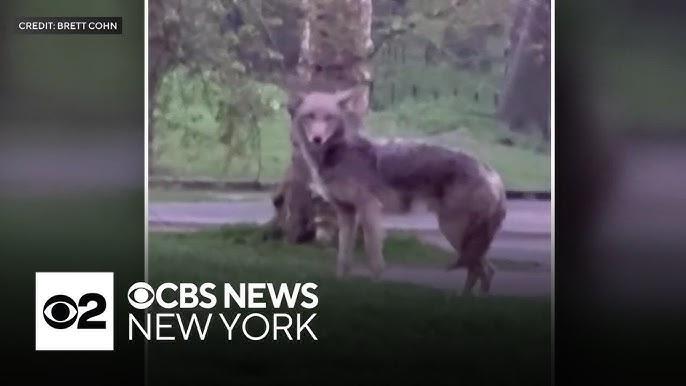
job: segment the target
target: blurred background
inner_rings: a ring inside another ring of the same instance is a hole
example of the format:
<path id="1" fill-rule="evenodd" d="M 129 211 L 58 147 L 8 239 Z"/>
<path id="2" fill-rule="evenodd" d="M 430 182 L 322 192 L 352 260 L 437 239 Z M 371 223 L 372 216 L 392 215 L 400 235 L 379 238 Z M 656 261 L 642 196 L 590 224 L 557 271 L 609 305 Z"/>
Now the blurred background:
<path id="1" fill-rule="evenodd" d="M 686 159 L 685 113 L 682 105 L 686 95 L 684 68 L 686 56 L 684 45 L 686 8 L 682 2 L 648 2 L 624 0 L 613 2 L 581 1 L 558 1 L 555 5 L 555 34 L 554 191 L 555 337 L 556 373 L 564 379 L 583 379 L 593 370 L 597 378 L 607 380 L 666 379 L 679 373 L 678 354 L 684 349 L 683 331 L 686 294 L 685 240 L 683 221 L 686 211 L 686 180 L 683 169 Z"/>
<path id="2" fill-rule="evenodd" d="M 683 47 L 684 29 L 681 22 L 686 9 L 661 2 L 646 4 L 633 1 L 616 2 L 611 6 L 582 1 L 578 2 L 560 2 L 557 9 L 556 92 L 556 168 L 556 219 L 561 227 L 557 234 L 566 247 L 555 249 L 560 258 L 567 256 L 594 279 L 589 282 L 579 282 L 577 287 L 598 290 L 596 284 L 618 295 L 609 304 L 644 304 L 681 307 L 674 299 L 684 300 L 680 289 L 685 266 L 678 250 L 683 252 L 682 221 L 686 206 L 686 180 L 682 171 L 686 116 L 680 104 L 686 99 L 685 77 L 681 72 L 686 59 L 686 51 Z M 576 28 L 581 17 L 587 24 L 585 28 Z M 574 239 L 564 243 L 571 233 Z M 556 259 L 561 265 L 568 259 Z"/>
<path id="3" fill-rule="evenodd" d="M 13 353 L 7 365 L 10 377 L 51 380 L 55 377 L 71 378 L 76 383 L 107 373 L 119 373 L 136 380 L 143 380 L 143 343 L 125 341 L 126 336 L 116 336 L 117 350 L 104 361 L 87 353 L 68 355 L 40 356 L 34 351 L 35 273 L 42 271 L 96 271 L 115 272 L 115 293 L 126 293 L 129 284 L 144 279 L 145 234 L 144 214 L 145 146 L 145 100 L 144 1 L 74 0 L 67 1 L 23 0 L 1 2 L 0 7 L 0 217 L 3 295 L 2 302 L 17 315 L 3 320 L 4 331 L 10 331 L 5 347 Z M 15 32 L 16 18 L 37 16 L 88 17 L 118 16 L 123 18 L 123 33 L 119 35 L 22 35 Z M 35 363 L 42 370 L 26 373 L 13 363 Z M 122 313 L 114 318 L 118 329 L 126 329 L 126 315 Z M 83 364 L 78 380 L 73 378 L 73 361 Z M 125 297 L 118 297 L 114 306 L 123 310 L 127 305 Z"/>

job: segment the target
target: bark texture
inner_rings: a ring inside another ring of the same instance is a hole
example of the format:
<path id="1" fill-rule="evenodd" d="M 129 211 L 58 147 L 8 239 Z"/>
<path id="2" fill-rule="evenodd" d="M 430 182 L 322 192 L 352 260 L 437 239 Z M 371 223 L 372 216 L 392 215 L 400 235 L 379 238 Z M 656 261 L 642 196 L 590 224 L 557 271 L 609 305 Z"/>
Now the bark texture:
<path id="1" fill-rule="evenodd" d="M 502 120 L 508 123 L 511 129 L 520 130 L 529 122 L 535 124 L 541 131 L 545 139 L 549 141 L 550 129 L 550 74 L 551 66 L 550 43 L 550 0 L 519 0 L 514 9 L 514 17 L 510 32 L 507 52 L 508 62 L 504 82 L 497 109 L 497 116 Z"/>

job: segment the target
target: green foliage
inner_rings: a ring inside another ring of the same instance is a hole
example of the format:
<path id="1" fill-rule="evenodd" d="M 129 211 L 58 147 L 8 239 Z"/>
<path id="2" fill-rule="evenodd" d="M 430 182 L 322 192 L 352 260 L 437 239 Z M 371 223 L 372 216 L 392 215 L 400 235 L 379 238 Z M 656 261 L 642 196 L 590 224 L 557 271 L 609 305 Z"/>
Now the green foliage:
<path id="1" fill-rule="evenodd" d="M 455 60 L 455 53 L 450 50 L 450 40 L 467 41 L 477 38 L 492 36 L 502 40 L 503 33 L 509 24 L 509 15 L 514 0 L 475 0 L 459 1 L 437 0 L 411 0 L 400 2 L 389 0 L 380 0 L 375 6 L 374 20 L 376 27 L 373 33 L 375 45 L 379 51 L 382 45 L 392 42 L 400 42 L 409 38 L 422 41 L 426 44 L 430 44 L 442 51 L 443 60 L 450 62 Z M 500 48 L 483 46 L 484 52 L 479 53 L 488 57 L 499 56 L 502 52 Z M 445 35 L 448 30 L 453 31 L 450 36 Z"/>
<path id="2" fill-rule="evenodd" d="M 221 79 L 215 72 L 209 71 L 195 73 L 184 67 L 178 67 L 164 78 L 158 94 L 158 108 L 155 115 L 157 131 L 156 154 L 163 160 L 168 153 L 182 153 L 175 156 L 185 158 L 190 166 L 211 154 L 216 156 L 210 161 L 216 164 L 216 170 L 221 173 L 227 173 L 234 161 L 253 163 L 257 166 L 257 179 L 261 174 L 262 132 L 261 125 L 281 109 L 283 91 L 275 85 L 261 83 L 245 78 L 227 85 Z"/>
<path id="3" fill-rule="evenodd" d="M 218 143 L 224 147 L 219 170 L 226 171 L 233 160 L 239 157 L 257 160 L 258 176 L 261 170 L 260 154 L 261 144 L 259 120 L 270 115 L 279 108 L 275 96 L 278 92 L 274 86 L 261 84 L 247 74 L 254 61 L 265 62 L 282 60 L 282 55 L 271 48 L 256 21 L 261 20 L 267 25 L 279 25 L 278 19 L 274 17 L 263 19 L 255 4 L 223 0 L 200 2 L 189 0 L 180 0 L 172 3 L 164 3 L 164 11 L 158 13 L 159 19 L 155 24 L 154 34 L 166 36 L 169 44 L 176 48 L 171 54 L 172 58 L 169 69 L 162 81 L 152 107 L 157 109 L 153 116 L 157 130 L 167 131 L 166 135 L 177 135 L 180 148 L 189 154 L 191 160 L 200 158 L 204 150 Z M 165 147 L 164 139 L 154 145 Z"/>

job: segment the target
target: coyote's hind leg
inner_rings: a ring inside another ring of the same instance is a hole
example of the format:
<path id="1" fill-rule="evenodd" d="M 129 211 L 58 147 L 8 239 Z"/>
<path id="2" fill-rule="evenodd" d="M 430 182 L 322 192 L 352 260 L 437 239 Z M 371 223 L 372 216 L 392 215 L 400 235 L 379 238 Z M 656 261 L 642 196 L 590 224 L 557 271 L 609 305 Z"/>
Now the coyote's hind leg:
<path id="1" fill-rule="evenodd" d="M 467 277 L 463 291 L 465 295 L 471 294 L 476 281 L 480 280 L 480 289 L 483 294 L 489 293 L 492 280 L 495 273 L 495 269 L 485 256 L 489 248 L 493 238 L 493 234 L 489 229 L 488 223 L 484 221 L 479 221 L 469 225 L 466 233 L 461 250 L 461 259 L 468 270 Z"/>
<path id="2" fill-rule="evenodd" d="M 487 294 L 490 290 L 490 285 L 495 272 L 494 268 L 485 258 L 485 254 L 489 247 L 492 237 L 489 233 L 487 228 L 478 223 L 474 222 L 472 217 L 467 214 L 443 212 L 438 215 L 439 228 L 456 252 L 456 260 L 449 265 L 448 269 L 467 268 L 467 275 L 462 292 L 465 296 L 471 294 L 476 283 L 480 281 L 480 291 Z"/>
<path id="3" fill-rule="evenodd" d="M 450 213 L 440 212 L 438 214 L 438 222 L 440 231 L 450 244 L 455 251 L 455 260 L 447 266 L 447 270 L 457 269 L 463 267 L 461 256 L 461 247 L 463 243 L 464 233 L 468 223 L 467 215 L 455 215 Z"/>

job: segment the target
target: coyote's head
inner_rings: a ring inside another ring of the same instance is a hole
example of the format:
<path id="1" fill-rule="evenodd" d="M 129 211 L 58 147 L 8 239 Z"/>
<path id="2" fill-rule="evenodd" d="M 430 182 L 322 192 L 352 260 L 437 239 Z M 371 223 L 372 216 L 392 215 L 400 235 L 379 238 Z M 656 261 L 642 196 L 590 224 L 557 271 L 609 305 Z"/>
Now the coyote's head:
<path id="1" fill-rule="evenodd" d="M 364 87 L 354 87 L 348 90 L 333 92 L 295 92 L 291 94 L 288 109 L 292 122 L 292 130 L 297 130 L 301 137 L 307 145 L 316 148 L 343 139 L 359 130 L 364 112 Z"/>

